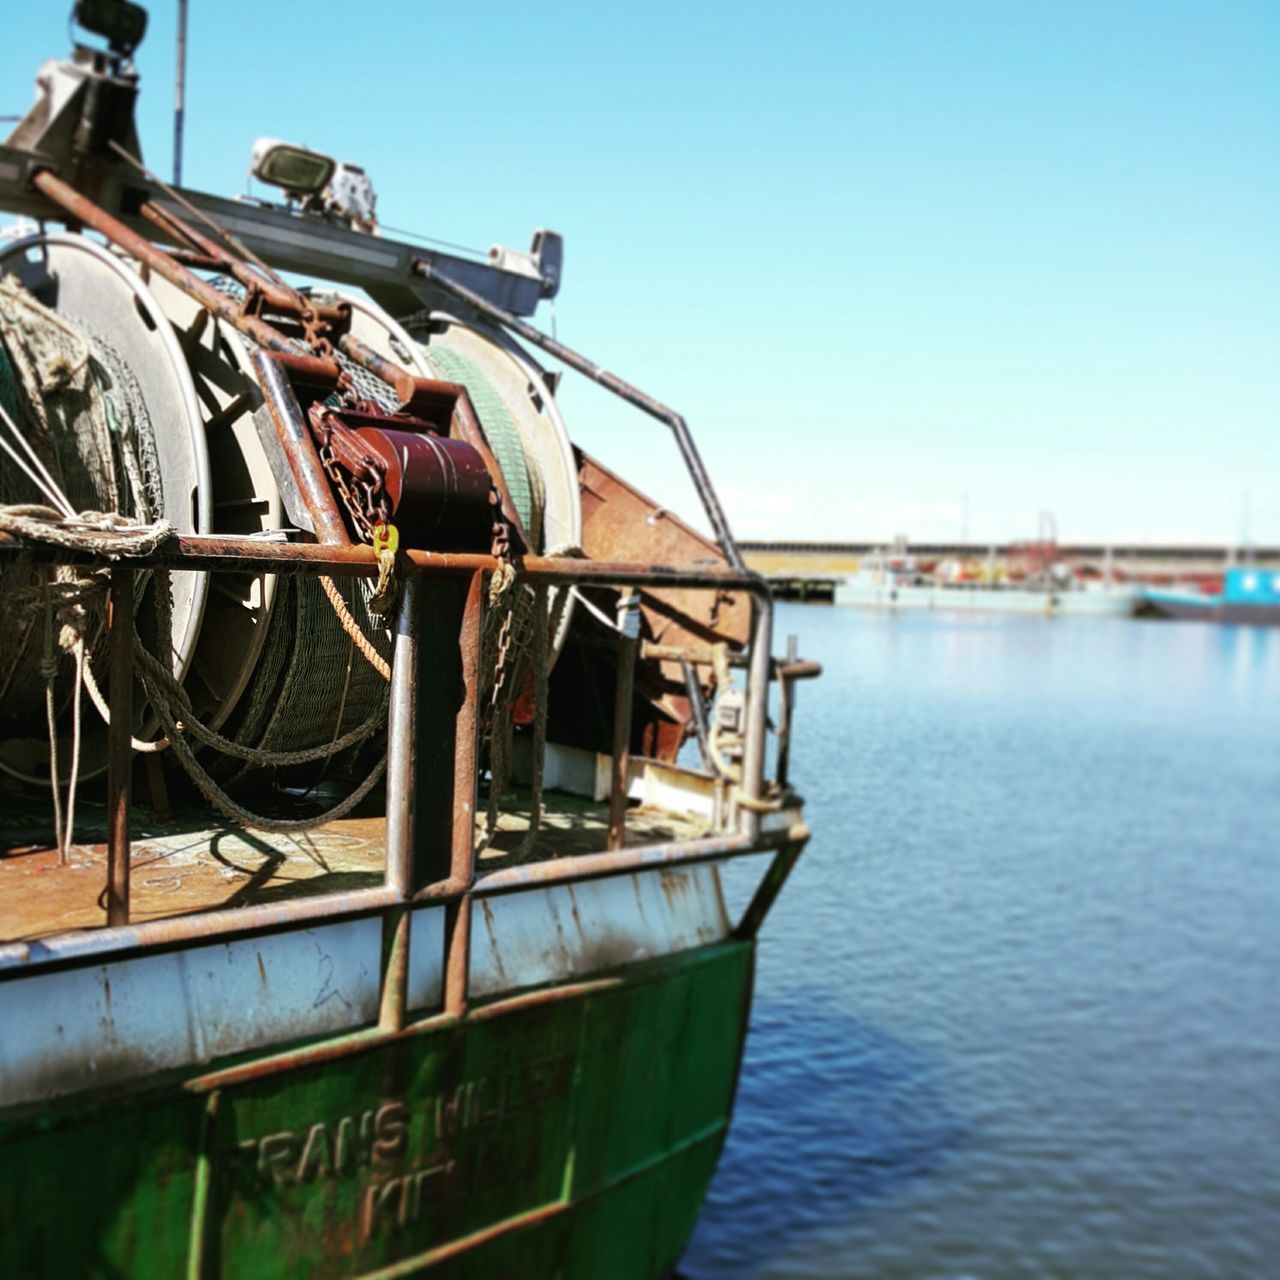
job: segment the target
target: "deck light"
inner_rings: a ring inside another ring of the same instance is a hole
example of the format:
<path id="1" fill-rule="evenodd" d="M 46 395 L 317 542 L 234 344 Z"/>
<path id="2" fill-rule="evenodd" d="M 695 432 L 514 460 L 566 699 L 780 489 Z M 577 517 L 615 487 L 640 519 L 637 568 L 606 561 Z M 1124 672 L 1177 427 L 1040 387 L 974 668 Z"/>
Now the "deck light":
<path id="1" fill-rule="evenodd" d="M 299 146 L 271 138 L 260 138 L 255 142 L 251 157 L 250 170 L 253 176 L 267 184 L 281 188 L 292 197 L 300 199 L 318 194 L 324 189 L 333 175 L 336 165 L 332 158 Z"/>
<path id="2" fill-rule="evenodd" d="M 129 58 L 141 42 L 146 31 L 148 16 L 146 10 L 129 0 L 76 0 L 73 12 L 73 21 L 84 29 L 107 39 L 110 51 L 123 60 Z"/>

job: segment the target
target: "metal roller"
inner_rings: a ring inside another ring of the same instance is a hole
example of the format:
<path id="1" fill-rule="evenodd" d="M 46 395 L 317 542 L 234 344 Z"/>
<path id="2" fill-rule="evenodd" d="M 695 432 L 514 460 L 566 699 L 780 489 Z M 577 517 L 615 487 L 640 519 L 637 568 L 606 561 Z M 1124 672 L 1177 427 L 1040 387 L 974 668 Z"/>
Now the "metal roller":
<path id="1" fill-rule="evenodd" d="M 180 531 L 206 533 L 213 531 L 210 463 L 200 406 L 188 364 L 163 307 L 132 264 L 80 235 L 42 234 L 0 246 L 0 274 L 12 274 L 37 300 L 70 323 L 102 361 L 106 382 L 126 371 L 131 385 L 107 387 L 112 395 L 137 394 L 151 423 L 161 479 L 161 515 Z M 209 588 L 207 574 L 186 572 L 171 575 L 174 621 L 173 667 L 176 676 L 186 676 L 201 630 Z M 0 769 L 32 783 L 47 780 L 50 765 L 47 731 L 42 715 L 32 724 L 27 716 L 0 740 Z M 105 768 L 105 730 L 95 712 L 89 710 L 82 739 L 80 777 L 91 777 Z M 0 714 L 13 704 L 8 698 Z M 70 754 L 59 750 L 60 762 Z"/>

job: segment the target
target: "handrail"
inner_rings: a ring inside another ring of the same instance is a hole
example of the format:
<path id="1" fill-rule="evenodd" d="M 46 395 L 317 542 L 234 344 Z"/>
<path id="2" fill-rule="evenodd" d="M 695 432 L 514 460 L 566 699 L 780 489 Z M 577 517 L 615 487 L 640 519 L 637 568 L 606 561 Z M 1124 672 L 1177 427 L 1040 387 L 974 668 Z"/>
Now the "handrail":
<path id="1" fill-rule="evenodd" d="M 757 575 L 730 570 L 527 556 L 517 563 L 517 579 L 528 584 L 675 587 L 749 592 L 755 605 L 748 655 L 747 712 L 738 831 L 522 865 L 477 877 L 469 831 L 459 836 L 455 812 L 447 875 L 425 884 L 414 868 L 413 761 L 422 722 L 417 702 L 426 692 L 416 672 L 424 657 L 421 630 L 424 581 L 469 581 L 466 609 L 458 616 L 458 644 L 471 653 L 465 696 L 455 714 L 457 735 L 475 734 L 475 660 L 479 643 L 483 575 L 498 566 L 489 555 L 410 551 L 403 553 L 404 591 L 395 624 L 387 780 L 386 882 L 380 887 L 244 909 L 207 911 L 131 925 L 118 908 L 108 925 L 31 941 L 0 944 L 0 974 L 71 964 L 96 956 L 296 926 L 312 920 L 383 913 L 389 973 L 403 967 L 408 945 L 407 909 L 438 903 L 447 908 L 446 1010 L 463 1013 L 467 1003 L 467 954 L 472 897 L 631 872 L 651 867 L 691 864 L 775 849 L 779 859 L 804 842 L 807 832 L 763 828 L 764 765 L 771 658 L 772 600 L 766 583 Z M 134 571 L 154 566 L 192 570 L 371 576 L 378 570 L 373 549 L 179 534 L 147 553 L 112 558 L 113 595 L 132 594 L 126 583 Z M 17 553 L 46 562 L 106 563 L 105 558 L 0 533 L 0 556 Z M 388 976 L 390 1008 L 384 1002 L 383 1022 L 393 1029 L 403 1018 L 402 1002 Z M 474 789 L 475 761 L 459 745 L 457 767 L 469 772 L 464 784 Z M 128 859 L 128 838 L 114 842 Z M 128 767 L 115 772 L 127 779 Z"/>
<path id="2" fill-rule="evenodd" d="M 618 376 L 602 368 L 577 352 L 521 320 L 445 274 L 424 257 L 414 262 L 414 270 L 437 288 L 463 302 L 488 319 L 506 328 L 642 411 L 671 428 L 707 517 L 726 557 L 735 569 L 745 572 L 745 564 L 726 517 L 684 417 Z"/>
<path id="3" fill-rule="evenodd" d="M 176 533 L 150 553 L 121 557 L 137 567 L 272 573 L 321 572 L 329 576 L 376 576 L 379 567 L 375 551 L 368 545 L 337 546 L 246 537 Z M 673 588 L 741 590 L 762 598 L 771 595 L 767 580 L 753 571 L 630 561 L 589 560 L 526 554 L 515 563 L 520 578 L 528 584 L 647 585 L 656 589 Z M 410 549 L 400 554 L 425 577 L 442 576 L 465 577 L 477 572 L 493 572 L 499 563 L 491 554 L 471 552 L 445 552 Z M 32 542 L 0 532 L 0 555 L 8 550 L 45 563 L 100 563 L 100 556 Z"/>

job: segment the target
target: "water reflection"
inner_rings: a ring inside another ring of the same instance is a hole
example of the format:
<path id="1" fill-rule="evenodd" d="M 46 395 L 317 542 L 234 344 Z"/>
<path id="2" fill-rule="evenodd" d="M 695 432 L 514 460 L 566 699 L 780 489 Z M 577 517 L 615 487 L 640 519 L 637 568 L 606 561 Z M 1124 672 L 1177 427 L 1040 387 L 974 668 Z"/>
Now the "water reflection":
<path id="1" fill-rule="evenodd" d="M 681 1270 L 698 1277 L 743 1276 L 785 1255 L 794 1244 L 830 1224 L 855 1219 L 867 1205 L 928 1174 L 963 1146 L 967 1127 L 945 1098 L 938 1071 L 925 1053 L 832 1006 L 820 992 L 802 988 L 789 992 L 785 1003 L 764 999 L 755 1007 L 731 1141 L 722 1158 L 713 1190 Z M 747 1234 L 738 1229 L 744 1223 L 760 1224 L 761 1230 Z"/>

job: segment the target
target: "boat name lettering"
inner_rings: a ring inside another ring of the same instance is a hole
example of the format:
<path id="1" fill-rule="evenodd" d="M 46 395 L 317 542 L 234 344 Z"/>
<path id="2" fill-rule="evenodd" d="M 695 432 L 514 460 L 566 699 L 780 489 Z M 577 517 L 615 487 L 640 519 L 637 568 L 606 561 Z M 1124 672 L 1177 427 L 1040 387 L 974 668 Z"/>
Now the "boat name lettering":
<path id="1" fill-rule="evenodd" d="M 383 1180 L 374 1180 L 366 1187 L 361 1206 L 360 1236 L 362 1240 L 367 1240 L 374 1235 L 390 1229 L 400 1229 L 420 1218 L 424 1205 L 424 1187 L 437 1177 L 449 1178 L 456 1166 L 453 1160 L 442 1160 L 427 1167 Z"/>
<path id="2" fill-rule="evenodd" d="M 240 1142 L 237 1149 L 247 1161 L 252 1161 L 259 1176 L 282 1187 L 387 1168 L 409 1154 L 411 1135 L 421 1134 L 420 1143 L 429 1155 L 458 1135 L 501 1123 L 504 1119 L 529 1110 L 567 1090 L 572 1076 L 573 1057 L 566 1054 L 525 1063 L 494 1078 L 482 1077 L 427 1095 L 411 1109 L 404 1100 L 389 1101 L 376 1108 L 299 1128 L 283 1130 Z M 381 1213 L 380 1200 L 365 1218 L 371 1222 Z M 400 1193 L 386 1189 L 384 1199 L 388 1202 Z M 419 1196 L 421 1187 L 416 1185 L 410 1196 Z M 397 1206 L 396 1213 L 417 1213 Z M 405 1176 L 418 1179 L 424 1171 Z M 390 1182 L 372 1184 L 388 1188 Z"/>
<path id="3" fill-rule="evenodd" d="M 290 1185 L 354 1172 L 375 1162 L 393 1161 L 404 1154 L 408 1133 L 408 1112 L 404 1102 L 394 1101 L 355 1116 L 343 1116 L 332 1126 L 322 1122 L 312 1124 L 301 1133 L 285 1130 L 239 1143 L 239 1150 L 255 1158 L 258 1173 L 279 1185 Z"/>

